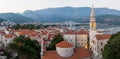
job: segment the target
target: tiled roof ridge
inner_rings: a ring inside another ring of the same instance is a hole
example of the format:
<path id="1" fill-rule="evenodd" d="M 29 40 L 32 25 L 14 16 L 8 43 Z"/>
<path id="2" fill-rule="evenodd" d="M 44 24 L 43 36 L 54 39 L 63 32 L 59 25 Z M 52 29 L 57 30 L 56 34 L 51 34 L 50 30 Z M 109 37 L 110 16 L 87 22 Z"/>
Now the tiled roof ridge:
<path id="1" fill-rule="evenodd" d="M 12 34 L 5 34 L 5 36 L 4 34 L 5 38 L 13 38 L 14 35 Z"/>
<path id="2" fill-rule="evenodd" d="M 110 39 L 111 35 L 112 34 L 97 34 L 96 36 L 97 40 L 99 40 Z"/>
<path id="3" fill-rule="evenodd" d="M 74 46 L 70 43 L 65 41 L 63 41 L 55 45 L 58 47 L 65 48 L 73 47 Z"/>

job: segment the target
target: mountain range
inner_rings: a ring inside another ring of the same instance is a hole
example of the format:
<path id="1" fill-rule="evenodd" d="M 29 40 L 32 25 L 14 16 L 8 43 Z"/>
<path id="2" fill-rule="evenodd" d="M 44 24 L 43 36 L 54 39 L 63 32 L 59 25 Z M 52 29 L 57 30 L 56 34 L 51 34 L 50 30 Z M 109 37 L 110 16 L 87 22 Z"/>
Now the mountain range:
<path id="1" fill-rule="evenodd" d="M 50 8 L 39 10 L 31 11 L 33 10 L 27 10 L 22 13 L 23 14 L 13 13 L 4 13 L 0 14 L 0 18 L 7 20 L 11 20 L 15 22 L 20 23 L 34 21 L 39 21 L 43 23 L 46 22 L 58 22 L 71 21 L 69 20 L 76 22 L 89 22 L 89 20 L 91 9 L 90 7 L 61 7 L 57 8 Z M 120 24 L 117 22 L 120 22 L 120 11 L 118 10 L 106 8 L 95 8 L 94 11 L 95 11 L 96 19 L 98 22 L 99 23 L 109 23 L 109 24 L 113 22 L 115 23 L 113 24 L 118 24 L 116 23 Z"/>
<path id="2" fill-rule="evenodd" d="M 1 19 L 8 20 L 12 21 L 16 23 L 22 23 L 32 21 L 32 19 L 19 14 L 15 13 L 1 13 L 0 16 Z"/>

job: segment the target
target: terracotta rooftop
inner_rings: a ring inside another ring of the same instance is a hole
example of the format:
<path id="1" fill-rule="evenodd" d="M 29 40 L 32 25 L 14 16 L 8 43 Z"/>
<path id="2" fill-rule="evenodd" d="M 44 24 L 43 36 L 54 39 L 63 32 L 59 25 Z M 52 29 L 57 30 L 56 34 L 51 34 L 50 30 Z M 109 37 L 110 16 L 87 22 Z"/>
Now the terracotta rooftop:
<path id="1" fill-rule="evenodd" d="M 33 31 L 31 32 L 30 32 L 28 36 L 31 37 L 39 36 L 38 35 L 38 33 Z"/>
<path id="2" fill-rule="evenodd" d="M 31 30 L 30 30 L 24 29 L 26 30 L 22 30 L 18 33 L 21 35 L 25 35 L 31 32 Z"/>
<path id="3" fill-rule="evenodd" d="M 90 52 L 86 49 L 81 47 L 79 48 L 75 48 L 73 56 L 65 58 L 59 56 L 56 51 L 46 51 L 42 59 L 81 59 L 90 57 Z"/>
<path id="4" fill-rule="evenodd" d="M 18 32 L 20 36 L 21 35 L 28 35 L 30 37 L 34 37 L 38 35 L 39 34 L 35 31 L 31 30 L 24 29 L 26 30 L 22 30 Z"/>
<path id="5" fill-rule="evenodd" d="M 68 48 L 74 46 L 70 43 L 65 41 L 63 41 L 55 45 L 58 47 L 64 48 Z"/>
<path id="6" fill-rule="evenodd" d="M 107 34 L 99 35 L 100 34 L 96 35 L 97 40 L 101 40 L 110 39 L 111 38 L 111 34 Z"/>
<path id="7" fill-rule="evenodd" d="M 80 29 L 80 31 L 69 30 L 63 34 L 88 34 L 89 32 L 88 31 L 84 29 Z"/>
<path id="8" fill-rule="evenodd" d="M 68 30 L 68 31 L 63 34 L 73 34 L 77 33 L 73 30 Z"/>
<path id="9" fill-rule="evenodd" d="M 40 31 L 42 35 L 44 35 L 48 34 L 48 32 L 44 30 L 45 31 Z"/>
<path id="10" fill-rule="evenodd" d="M 87 31 L 83 29 L 79 29 L 81 30 L 76 33 L 79 34 L 88 34 L 88 31 Z"/>
<path id="11" fill-rule="evenodd" d="M 20 32 L 22 30 L 11 30 L 14 32 Z"/>
<path id="12" fill-rule="evenodd" d="M 7 34 L 6 33 L 5 38 L 13 38 L 13 35 L 11 34 Z"/>

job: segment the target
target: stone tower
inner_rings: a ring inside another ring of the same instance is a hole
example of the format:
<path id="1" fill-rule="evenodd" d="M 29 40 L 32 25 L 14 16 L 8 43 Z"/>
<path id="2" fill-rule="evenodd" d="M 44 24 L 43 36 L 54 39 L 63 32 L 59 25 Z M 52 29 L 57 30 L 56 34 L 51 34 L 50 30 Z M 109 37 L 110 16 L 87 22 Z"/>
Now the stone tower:
<path id="1" fill-rule="evenodd" d="M 96 34 L 96 22 L 95 17 L 93 4 L 92 7 L 90 19 L 90 24 L 89 37 L 89 46 L 90 50 L 93 50 L 94 43 L 94 39 Z"/>

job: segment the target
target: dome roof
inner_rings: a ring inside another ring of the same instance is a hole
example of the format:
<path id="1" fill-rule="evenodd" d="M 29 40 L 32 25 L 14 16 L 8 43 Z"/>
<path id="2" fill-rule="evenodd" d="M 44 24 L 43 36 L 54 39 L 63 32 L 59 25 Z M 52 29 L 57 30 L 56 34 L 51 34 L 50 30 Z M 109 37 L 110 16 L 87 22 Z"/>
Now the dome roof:
<path id="1" fill-rule="evenodd" d="M 56 47 L 67 48 L 72 47 L 74 46 L 70 43 L 65 41 L 63 41 L 61 42 L 57 44 L 56 43 Z"/>

